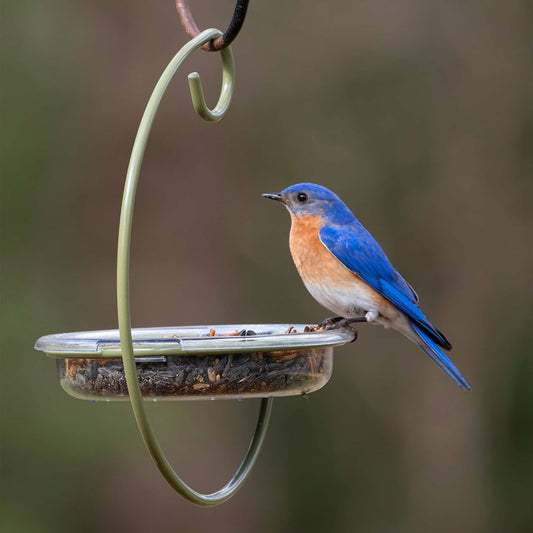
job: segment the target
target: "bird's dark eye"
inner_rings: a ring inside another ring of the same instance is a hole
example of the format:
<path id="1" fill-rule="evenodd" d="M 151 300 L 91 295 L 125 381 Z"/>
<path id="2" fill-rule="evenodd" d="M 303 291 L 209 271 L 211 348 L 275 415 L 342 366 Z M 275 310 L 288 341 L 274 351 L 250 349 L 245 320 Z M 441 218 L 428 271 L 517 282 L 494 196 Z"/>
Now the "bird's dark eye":
<path id="1" fill-rule="evenodd" d="M 304 193 L 299 193 L 298 192 L 297 197 L 298 202 L 303 203 L 305 203 L 308 199 L 308 195 Z"/>

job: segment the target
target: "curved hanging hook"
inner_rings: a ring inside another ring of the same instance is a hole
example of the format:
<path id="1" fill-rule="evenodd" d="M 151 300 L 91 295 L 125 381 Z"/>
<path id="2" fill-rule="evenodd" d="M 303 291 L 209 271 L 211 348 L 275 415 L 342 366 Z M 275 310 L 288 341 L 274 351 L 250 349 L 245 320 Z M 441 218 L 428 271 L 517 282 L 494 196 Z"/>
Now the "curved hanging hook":
<path id="1" fill-rule="evenodd" d="M 236 473 L 226 485 L 212 494 L 202 494 L 195 491 L 182 481 L 169 464 L 159 444 L 147 417 L 138 380 L 132 341 L 129 282 L 129 269 L 131 238 L 134 204 L 141 165 L 151 127 L 160 103 L 168 85 L 177 70 L 188 57 L 205 43 L 223 34 L 216 28 L 205 31 L 190 41 L 176 54 L 162 74 L 151 95 L 140 123 L 133 147 L 126 178 L 120 218 L 117 259 L 117 305 L 122 357 L 129 394 L 137 425 L 148 450 L 161 473 L 172 487 L 185 498 L 194 503 L 205 506 L 214 506 L 226 501 L 241 487 L 255 462 L 265 436 L 272 407 L 272 398 L 262 399 L 257 425 L 248 450 Z M 198 75 L 193 77 L 191 92 L 198 114 L 207 120 L 220 120 L 228 108 L 233 88 L 233 63 L 230 48 L 225 51 L 224 70 L 224 82 L 219 101 L 213 111 L 209 110 L 205 104 Z"/>
<path id="2" fill-rule="evenodd" d="M 221 51 L 223 70 L 222 87 L 218 102 L 213 110 L 209 109 L 206 104 L 199 74 L 196 72 L 189 74 L 188 79 L 193 106 L 197 114 L 203 119 L 209 122 L 216 122 L 222 119 L 229 107 L 233 93 L 234 83 L 234 63 L 232 49 L 228 47 Z"/>

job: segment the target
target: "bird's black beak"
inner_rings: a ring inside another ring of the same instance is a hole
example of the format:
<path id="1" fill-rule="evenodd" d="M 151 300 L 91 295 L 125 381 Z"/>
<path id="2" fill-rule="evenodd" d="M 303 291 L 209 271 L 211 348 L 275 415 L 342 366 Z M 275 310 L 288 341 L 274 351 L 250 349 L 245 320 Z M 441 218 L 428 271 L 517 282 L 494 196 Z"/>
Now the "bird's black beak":
<path id="1" fill-rule="evenodd" d="M 281 193 L 265 193 L 261 195 L 265 198 L 274 200 L 279 201 L 283 203 L 283 199 Z"/>

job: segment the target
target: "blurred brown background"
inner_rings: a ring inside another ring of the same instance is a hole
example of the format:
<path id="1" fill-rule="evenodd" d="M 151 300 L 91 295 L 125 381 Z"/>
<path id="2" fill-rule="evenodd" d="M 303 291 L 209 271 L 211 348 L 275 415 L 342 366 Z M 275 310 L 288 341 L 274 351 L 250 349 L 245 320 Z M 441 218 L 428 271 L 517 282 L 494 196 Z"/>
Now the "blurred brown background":
<path id="1" fill-rule="evenodd" d="M 218 125 L 199 121 L 191 107 L 185 75 L 198 68 L 211 106 L 218 96 L 221 68 L 219 55 L 197 52 L 170 87 L 157 118 L 145 158 L 136 206 L 132 264 L 133 321 L 135 326 L 270 322 L 318 322 L 328 314 L 306 293 L 288 253 L 288 214 L 259 196 L 303 180 L 321 183 L 337 192 L 378 239 L 398 269 L 418 290 L 425 313 L 454 343 L 452 358 L 474 389 L 463 393 L 413 345 L 394 332 L 362 326 L 357 343 L 338 349 L 331 383 L 308 399 L 294 398 L 275 401 L 271 428 L 258 464 L 242 491 L 226 505 L 208 510 L 189 505 L 170 490 L 146 454 L 128 404 L 93 404 L 69 398 L 56 383 L 55 364 L 32 349 L 37 337 L 50 333 L 115 327 L 115 252 L 122 187 L 133 139 L 146 101 L 161 71 L 186 40 L 172 2 L 53 1 L 40 4 L 24 0 L 4 3 L 2 102 L 2 497 L 5 531 L 52 532 L 92 531 L 411 532 L 523 532 L 532 526 L 531 273 L 531 121 L 527 88 L 529 11 L 525 2 L 463 1 L 251 2 L 246 23 L 234 46 L 238 84 L 229 115 Z M 164 448 L 179 473 L 199 491 L 216 490 L 232 473 L 246 450 L 259 402 L 162 403 L 149 408 Z M 233 1 L 190 0 L 199 27 L 226 27 L 234 8 Z"/>

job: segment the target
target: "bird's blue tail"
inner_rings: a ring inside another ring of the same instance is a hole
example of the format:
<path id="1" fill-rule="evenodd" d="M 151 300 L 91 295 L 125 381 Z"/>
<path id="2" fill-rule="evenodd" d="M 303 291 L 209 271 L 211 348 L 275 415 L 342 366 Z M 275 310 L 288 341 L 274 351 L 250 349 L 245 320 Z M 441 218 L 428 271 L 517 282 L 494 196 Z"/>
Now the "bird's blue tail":
<path id="1" fill-rule="evenodd" d="M 470 390 L 471 388 L 456 367 L 438 346 L 432 338 L 418 325 L 411 321 L 411 326 L 417 334 L 420 340 L 420 346 L 433 361 L 449 376 L 455 381 L 460 388 Z"/>

